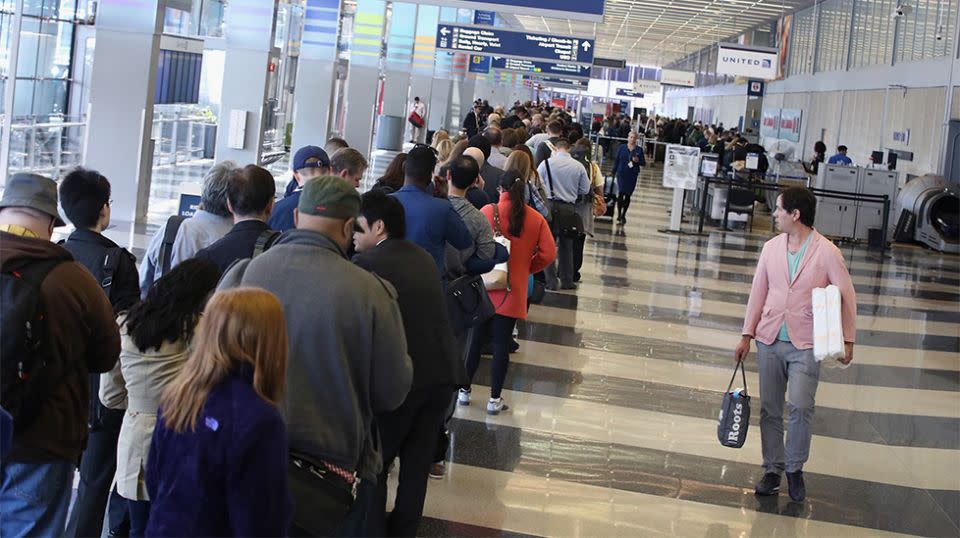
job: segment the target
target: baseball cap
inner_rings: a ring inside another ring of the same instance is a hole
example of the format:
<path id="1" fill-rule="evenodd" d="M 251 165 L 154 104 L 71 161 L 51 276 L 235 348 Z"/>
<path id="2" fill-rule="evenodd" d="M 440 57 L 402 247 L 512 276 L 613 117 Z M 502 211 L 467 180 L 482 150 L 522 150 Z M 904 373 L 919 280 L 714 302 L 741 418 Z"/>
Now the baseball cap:
<path id="1" fill-rule="evenodd" d="M 33 209 L 53 217 L 55 227 L 65 226 L 65 222 L 60 218 L 57 207 L 58 201 L 57 184 L 51 179 L 34 173 L 16 173 L 7 180 L 2 198 L 0 202 L 0 209 L 10 207 L 23 207 Z"/>
<path id="2" fill-rule="evenodd" d="M 298 207 L 299 213 L 310 215 L 341 219 L 355 218 L 359 215 L 361 202 L 360 196 L 354 188 L 337 176 L 328 175 L 311 179 L 306 182 L 301 192 Z"/>
<path id="3" fill-rule="evenodd" d="M 306 168 L 326 168 L 330 167 L 330 160 L 328 155 L 323 148 L 316 146 L 305 146 L 297 150 L 292 162 L 292 169 L 295 171 Z M 317 161 L 311 162 L 306 162 L 310 158 L 317 159 Z"/>

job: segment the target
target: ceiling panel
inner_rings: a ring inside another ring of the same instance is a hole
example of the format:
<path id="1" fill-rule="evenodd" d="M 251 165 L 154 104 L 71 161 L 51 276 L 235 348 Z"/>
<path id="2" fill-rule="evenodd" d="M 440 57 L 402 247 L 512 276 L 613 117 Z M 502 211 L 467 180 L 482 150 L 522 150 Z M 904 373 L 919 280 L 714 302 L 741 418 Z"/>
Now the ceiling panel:
<path id="1" fill-rule="evenodd" d="M 756 25 L 775 20 L 783 13 L 788 13 L 812 5 L 812 0 L 793 0 L 775 1 L 753 0 L 607 0 L 603 23 L 522 15 L 501 15 L 508 25 L 529 31 L 596 37 L 595 56 L 619 59 L 644 65 L 666 65 L 717 41 L 735 36 Z"/>

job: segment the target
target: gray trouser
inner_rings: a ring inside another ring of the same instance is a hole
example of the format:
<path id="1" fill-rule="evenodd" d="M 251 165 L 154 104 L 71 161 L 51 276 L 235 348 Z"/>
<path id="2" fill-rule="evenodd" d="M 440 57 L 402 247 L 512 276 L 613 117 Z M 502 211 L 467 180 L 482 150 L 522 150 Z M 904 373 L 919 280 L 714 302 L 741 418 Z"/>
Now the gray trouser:
<path id="1" fill-rule="evenodd" d="M 813 349 L 799 350 L 790 342 L 776 341 L 772 346 L 757 342 L 761 403 L 760 423 L 763 461 L 765 473 L 795 472 L 801 470 L 808 458 L 811 441 L 815 399 L 819 379 L 820 365 L 814 358 Z M 789 411 L 785 446 L 783 420 L 785 395 Z"/>

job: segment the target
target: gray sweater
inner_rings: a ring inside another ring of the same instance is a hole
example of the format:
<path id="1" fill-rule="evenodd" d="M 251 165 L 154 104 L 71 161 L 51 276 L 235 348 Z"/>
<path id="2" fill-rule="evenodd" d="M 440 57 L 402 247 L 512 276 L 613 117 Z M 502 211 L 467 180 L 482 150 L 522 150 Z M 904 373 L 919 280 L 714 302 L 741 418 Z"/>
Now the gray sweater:
<path id="1" fill-rule="evenodd" d="M 457 250 L 448 243 L 446 247 L 445 258 L 448 278 L 454 279 L 467 273 L 463 263 L 476 254 L 479 259 L 488 260 L 495 255 L 495 243 L 490 223 L 484 215 L 465 198 L 457 196 L 449 196 L 450 203 L 462 218 L 474 240 L 474 245 L 465 249 Z"/>
<path id="2" fill-rule="evenodd" d="M 410 388 L 413 374 L 395 289 L 391 284 L 351 263 L 336 244 L 321 234 L 304 230 L 294 230 L 284 234 L 269 250 L 251 261 L 238 262 L 222 279 L 220 289 L 242 286 L 261 287 L 277 295 L 284 306 L 289 342 L 287 385 L 284 410 L 291 449 L 352 470 L 359 468 L 362 477 L 372 479 L 380 472 L 382 464 L 379 441 L 373 421 L 374 415 L 394 410 L 402 404 Z"/>

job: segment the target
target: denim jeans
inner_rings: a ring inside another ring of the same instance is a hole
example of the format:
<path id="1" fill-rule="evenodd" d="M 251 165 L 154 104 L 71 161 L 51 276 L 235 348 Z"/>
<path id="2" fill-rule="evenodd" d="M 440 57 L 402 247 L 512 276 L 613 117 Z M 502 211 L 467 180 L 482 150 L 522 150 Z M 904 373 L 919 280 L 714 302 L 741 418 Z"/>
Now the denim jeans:
<path id="1" fill-rule="evenodd" d="M 26 536 L 49 537 L 59 537 L 63 535 L 72 491 L 72 483 L 76 467 L 73 462 L 62 460 L 43 463 L 25 463 L 7 462 L 0 464 L 0 536 L 7 538 L 14 538 Z"/>

